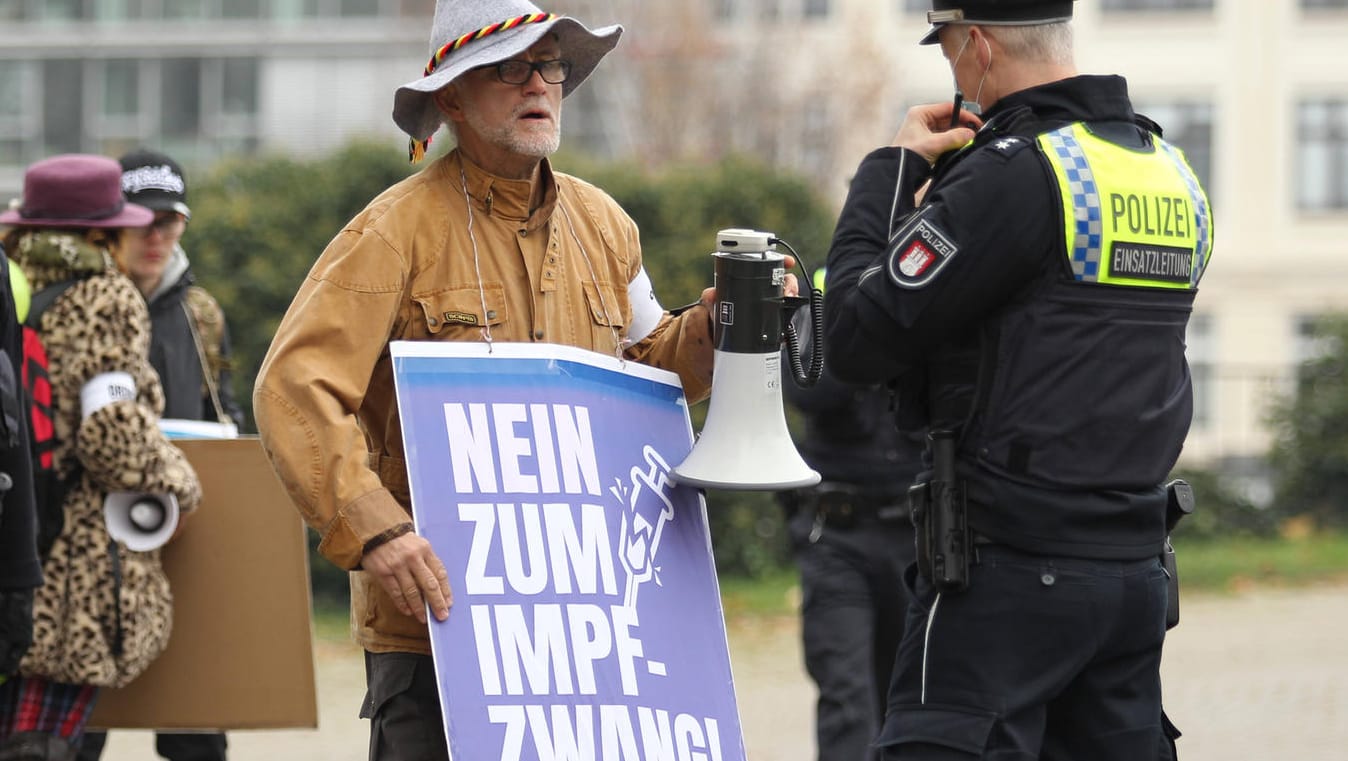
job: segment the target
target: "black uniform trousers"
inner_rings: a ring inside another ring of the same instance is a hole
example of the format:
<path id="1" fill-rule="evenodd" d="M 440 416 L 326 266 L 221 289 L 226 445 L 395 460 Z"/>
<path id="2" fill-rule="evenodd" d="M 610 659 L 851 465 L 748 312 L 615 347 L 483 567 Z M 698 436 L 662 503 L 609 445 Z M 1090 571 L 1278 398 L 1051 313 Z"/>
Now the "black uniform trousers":
<path id="1" fill-rule="evenodd" d="M 886 759 L 1031 761 L 1148 761 L 1173 758 L 1173 736 L 1161 710 L 1160 662 L 1165 631 L 1166 579 L 1159 559 L 1116 561 L 1037 556 L 997 545 L 978 545 L 968 590 L 939 596 L 912 568 L 906 574 L 913 600 L 891 683 L 887 718 L 879 741 Z"/>
<path id="2" fill-rule="evenodd" d="M 365 651 L 367 694 L 360 712 L 360 717 L 370 719 L 369 761 L 448 761 L 448 750 L 433 660 L 432 656 L 409 653 L 374 653 Z"/>
<path id="3" fill-rule="evenodd" d="M 169 761 L 224 761 L 227 757 L 227 739 L 223 732 L 156 732 L 155 747 L 158 755 Z M 76 761 L 98 761 L 103 751 L 108 736 L 102 731 L 88 731 L 83 735 Z"/>
<path id="4" fill-rule="evenodd" d="M 905 510 L 890 506 L 891 518 L 880 520 L 872 509 L 843 524 L 827 520 L 817 523 L 814 510 L 800 509 L 790 519 L 788 526 L 800 575 L 802 591 L 802 640 L 806 669 L 817 687 L 816 724 L 817 758 L 821 761 L 861 761 L 878 758 L 874 742 L 884 716 L 886 694 L 895 654 L 903 634 L 907 597 L 901 576 L 914 557 L 913 528 Z"/>

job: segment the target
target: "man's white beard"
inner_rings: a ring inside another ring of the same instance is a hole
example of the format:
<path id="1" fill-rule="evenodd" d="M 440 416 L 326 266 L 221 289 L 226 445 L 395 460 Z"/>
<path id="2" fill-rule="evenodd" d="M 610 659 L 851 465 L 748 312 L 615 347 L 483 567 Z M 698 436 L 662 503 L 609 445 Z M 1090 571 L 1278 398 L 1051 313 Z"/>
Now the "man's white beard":
<path id="1" fill-rule="evenodd" d="M 520 129 L 529 126 L 530 122 L 521 122 L 516 115 L 532 109 L 530 105 L 522 105 L 507 124 L 498 126 L 487 124 L 480 114 L 474 110 L 465 110 L 465 120 L 469 128 L 481 136 L 483 140 L 515 154 L 540 158 L 545 158 L 558 151 L 560 143 L 560 113 L 553 113 L 553 119 L 546 123 L 552 128 L 545 131 L 536 128 Z"/>

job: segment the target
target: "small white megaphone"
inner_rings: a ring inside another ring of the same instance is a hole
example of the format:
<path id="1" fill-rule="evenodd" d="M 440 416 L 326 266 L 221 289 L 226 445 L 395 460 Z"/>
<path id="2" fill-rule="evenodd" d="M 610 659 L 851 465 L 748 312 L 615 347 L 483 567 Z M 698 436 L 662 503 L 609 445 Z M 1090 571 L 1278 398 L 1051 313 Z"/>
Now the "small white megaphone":
<path id="1" fill-rule="evenodd" d="M 105 524 L 111 537 L 125 544 L 128 549 L 140 552 L 149 551 L 163 546 L 176 530 L 179 519 L 179 507 L 175 496 L 171 494 L 155 494 L 124 492 L 108 493 L 104 503 Z"/>
<path id="2" fill-rule="evenodd" d="M 781 350 L 784 318 L 783 289 L 785 278 L 785 257 L 774 250 L 774 235 L 754 230 L 729 229 L 718 232 L 715 260 L 714 368 L 709 407 L 700 435 L 686 459 L 671 472 L 674 482 L 705 488 L 733 490 L 781 490 L 817 484 L 822 477 L 802 460 L 792 441 L 786 424 L 782 394 Z"/>

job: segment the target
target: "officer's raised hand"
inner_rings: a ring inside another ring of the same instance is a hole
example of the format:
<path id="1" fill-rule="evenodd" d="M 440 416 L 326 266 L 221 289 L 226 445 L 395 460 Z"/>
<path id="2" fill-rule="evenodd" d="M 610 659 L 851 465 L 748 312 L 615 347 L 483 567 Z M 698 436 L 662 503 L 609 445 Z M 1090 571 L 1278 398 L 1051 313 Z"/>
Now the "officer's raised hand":
<path id="1" fill-rule="evenodd" d="M 909 109 L 892 145 L 907 149 L 921 156 L 929 163 L 934 163 L 940 155 L 963 146 L 975 137 L 975 129 L 982 126 L 982 120 L 966 110 L 960 114 L 960 126 L 949 128 L 954 105 L 950 102 L 916 105 Z"/>

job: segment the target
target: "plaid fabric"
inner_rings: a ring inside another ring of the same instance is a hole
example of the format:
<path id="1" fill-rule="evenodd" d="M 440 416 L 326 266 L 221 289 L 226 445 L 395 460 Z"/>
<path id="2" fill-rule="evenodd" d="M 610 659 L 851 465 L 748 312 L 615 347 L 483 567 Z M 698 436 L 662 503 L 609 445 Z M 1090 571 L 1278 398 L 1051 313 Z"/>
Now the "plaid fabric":
<path id="1" fill-rule="evenodd" d="M 0 685 L 0 741 L 19 732 L 37 732 L 48 733 L 72 741 L 80 736 L 93 710 L 98 690 L 96 686 L 59 683 L 40 678 L 14 677 Z"/>

